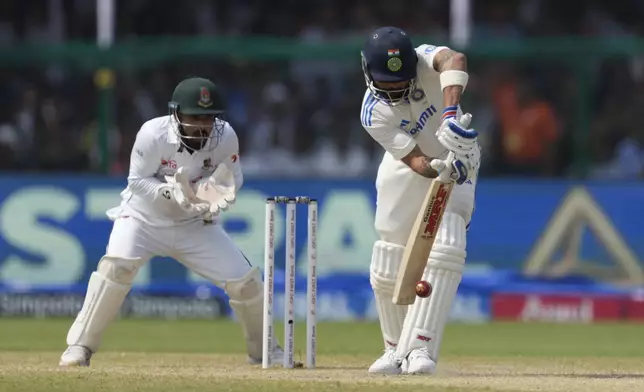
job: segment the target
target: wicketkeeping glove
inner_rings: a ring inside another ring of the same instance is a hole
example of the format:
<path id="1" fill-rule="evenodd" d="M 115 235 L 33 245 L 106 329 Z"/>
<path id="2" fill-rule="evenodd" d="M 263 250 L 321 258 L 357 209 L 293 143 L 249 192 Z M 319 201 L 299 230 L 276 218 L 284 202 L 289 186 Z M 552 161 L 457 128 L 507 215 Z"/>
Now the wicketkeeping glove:
<path id="1" fill-rule="evenodd" d="M 184 211 L 196 214 L 203 214 L 208 212 L 210 205 L 207 201 L 199 199 L 196 195 L 190 184 L 190 180 L 185 172 L 184 168 L 179 168 L 174 176 L 166 176 L 166 186 L 161 188 L 162 196 L 170 200 L 174 200 Z"/>
<path id="2" fill-rule="evenodd" d="M 195 193 L 198 198 L 210 202 L 210 207 L 209 211 L 213 216 L 217 216 L 220 212 L 228 210 L 229 206 L 235 203 L 237 190 L 233 173 L 226 165 L 220 164 L 210 177 L 199 181 L 195 185 Z"/>

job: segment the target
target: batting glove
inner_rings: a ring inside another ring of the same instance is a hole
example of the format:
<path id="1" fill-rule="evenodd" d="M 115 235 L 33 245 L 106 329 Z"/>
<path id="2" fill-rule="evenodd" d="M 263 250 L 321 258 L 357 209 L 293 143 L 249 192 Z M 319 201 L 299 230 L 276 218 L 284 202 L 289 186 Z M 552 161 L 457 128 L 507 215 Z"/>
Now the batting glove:
<path id="1" fill-rule="evenodd" d="M 436 133 L 436 135 L 441 144 L 450 151 L 452 151 L 458 156 L 463 156 L 470 152 L 477 142 L 478 133 L 473 129 L 468 129 L 471 121 L 471 114 L 467 113 L 463 115 L 458 119 L 450 115 L 455 112 L 451 111 L 449 116 L 445 117 L 441 125 Z"/>
<path id="2" fill-rule="evenodd" d="M 439 159 L 435 159 L 430 162 L 430 165 L 439 175 L 444 181 L 448 178 L 460 185 L 466 182 L 469 178 L 471 171 L 468 167 L 467 159 L 465 162 L 455 157 L 453 153 L 450 153 L 447 159 L 443 160 Z"/>

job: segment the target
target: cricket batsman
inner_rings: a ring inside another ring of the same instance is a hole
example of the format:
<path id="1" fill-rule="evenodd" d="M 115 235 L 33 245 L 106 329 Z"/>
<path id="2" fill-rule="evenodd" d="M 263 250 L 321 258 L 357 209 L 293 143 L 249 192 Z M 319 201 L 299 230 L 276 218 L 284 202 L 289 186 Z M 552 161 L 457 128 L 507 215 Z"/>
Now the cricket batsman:
<path id="1" fill-rule="evenodd" d="M 368 372 L 389 374 L 412 373 L 433 373 L 437 364 L 444 327 L 463 272 L 466 254 L 466 231 L 473 213 L 475 189 L 480 163 L 480 150 L 477 140 L 477 132 L 469 128 L 471 115 L 461 113 L 460 100 L 468 82 L 468 77 L 465 55 L 443 46 L 422 45 L 414 47 L 409 36 L 397 27 L 382 27 L 371 33 L 362 51 L 362 66 L 367 86 L 361 110 L 361 122 L 365 129 L 386 151 L 379 167 L 376 181 L 377 199 L 375 227 L 380 239 L 374 243 L 370 272 L 370 279 L 376 301 L 385 347 L 384 354 L 371 365 Z M 422 278 L 433 286 L 433 294 L 427 298 L 416 298 L 415 303 L 407 307 L 393 304 L 392 299 L 398 270 L 410 232 L 432 180 L 446 169 L 456 184 L 451 195 Z M 455 156 L 455 161 L 445 159 L 451 150 Z"/>
<path id="2" fill-rule="evenodd" d="M 189 78 L 176 85 L 169 107 L 169 115 L 155 118 L 143 124 L 137 135 L 132 151 L 127 188 L 121 193 L 122 201 L 119 206 L 108 211 L 107 215 L 114 221 L 106 252 L 90 277 L 83 306 L 68 332 L 66 339 L 68 346 L 60 358 L 60 366 L 88 366 L 92 356 L 98 349 L 107 326 L 117 315 L 139 269 L 154 256 L 173 257 L 188 268 L 224 289 L 243 331 L 250 363 L 262 363 L 263 283 L 259 270 L 251 265 L 218 222 L 217 215 L 232 205 L 243 181 L 238 150 L 238 138 L 230 124 L 223 120 L 224 106 L 217 88 L 211 81 L 201 78 Z M 282 361 L 283 350 L 276 344 L 273 350 L 273 361 Z"/>

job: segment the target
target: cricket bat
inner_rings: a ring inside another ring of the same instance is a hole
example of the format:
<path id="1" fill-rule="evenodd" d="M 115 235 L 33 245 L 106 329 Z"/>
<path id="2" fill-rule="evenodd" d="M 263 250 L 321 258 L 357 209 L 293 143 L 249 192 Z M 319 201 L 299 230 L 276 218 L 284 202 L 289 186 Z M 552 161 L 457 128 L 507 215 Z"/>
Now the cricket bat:
<path id="1" fill-rule="evenodd" d="M 404 250 L 396 281 L 392 300 L 395 305 L 409 305 L 414 303 L 416 298 L 416 283 L 422 279 L 423 273 L 446 207 L 454 185 L 454 181 L 450 179 L 451 162 L 455 159 L 454 155 L 451 151 L 447 156 L 448 168 L 436 178 L 432 182 L 422 204 L 422 210 L 416 219 Z"/>

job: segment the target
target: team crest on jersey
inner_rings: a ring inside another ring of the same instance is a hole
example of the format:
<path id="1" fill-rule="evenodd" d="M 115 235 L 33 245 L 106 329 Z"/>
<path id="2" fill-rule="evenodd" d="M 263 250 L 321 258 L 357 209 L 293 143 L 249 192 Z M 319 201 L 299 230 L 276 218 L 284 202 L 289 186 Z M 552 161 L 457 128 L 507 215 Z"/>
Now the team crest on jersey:
<path id="1" fill-rule="evenodd" d="M 198 105 L 205 108 L 208 107 L 212 106 L 212 102 L 209 90 L 205 87 L 202 87 L 200 91 L 200 98 L 198 102 Z"/>
<path id="2" fill-rule="evenodd" d="M 210 158 L 203 160 L 203 169 L 205 170 L 212 169 L 213 167 L 212 163 Z"/>
<path id="3" fill-rule="evenodd" d="M 390 71 L 394 72 L 398 72 L 402 67 L 402 60 L 398 57 L 391 57 L 387 62 L 387 66 Z"/>
<path id="4" fill-rule="evenodd" d="M 411 99 L 416 102 L 420 101 L 425 98 L 426 94 L 425 94 L 424 90 L 418 88 L 414 90 L 414 91 L 411 95 Z"/>

